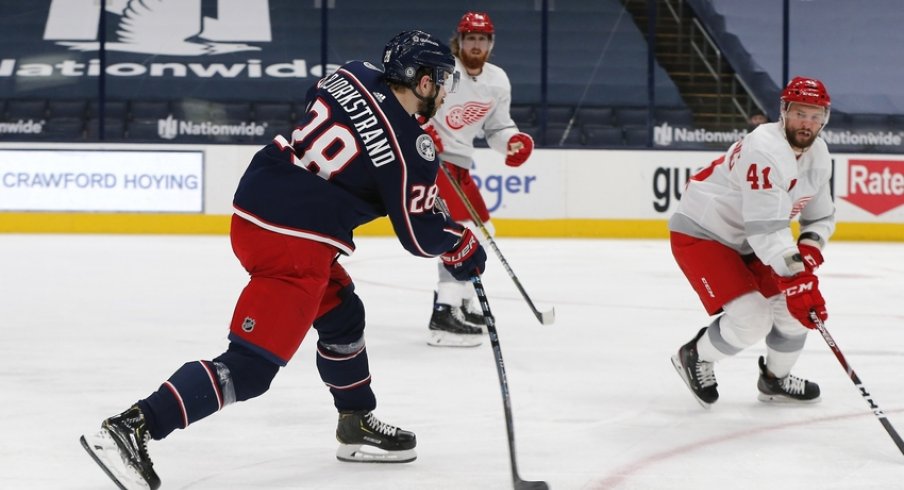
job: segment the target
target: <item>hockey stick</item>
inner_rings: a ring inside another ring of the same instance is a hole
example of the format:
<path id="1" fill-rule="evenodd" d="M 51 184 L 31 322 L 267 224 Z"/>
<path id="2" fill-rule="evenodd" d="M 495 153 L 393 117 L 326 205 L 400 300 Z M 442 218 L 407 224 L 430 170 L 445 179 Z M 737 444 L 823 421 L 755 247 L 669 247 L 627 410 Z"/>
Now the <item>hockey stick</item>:
<path id="1" fill-rule="evenodd" d="M 521 478 L 518 472 L 516 461 L 513 420 L 510 395 L 498 334 L 495 325 L 495 320 L 491 312 L 485 291 L 479 274 L 473 274 L 471 279 L 485 318 L 488 335 L 490 339 L 494 355 L 503 401 L 513 481 L 515 490 L 546 490 L 550 487 L 543 481 L 528 481 Z"/>
<path id="2" fill-rule="evenodd" d="M 877 417 L 899 450 L 904 454 L 904 441 L 887 419 L 885 414 L 879 407 L 866 389 L 857 375 L 848 363 L 837 344 L 829 333 L 821 319 L 816 315 L 815 311 L 811 310 L 810 315 L 811 320 L 816 324 L 817 328 L 824 339 L 863 397 L 870 406 L 874 415 Z"/>
<path id="3" fill-rule="evenodd" d="M 470 215 L 473 222 L 478 226 L 482 233 L 489 243 L 510 277 L 525 300 L 533 313 L 541 324 L 549 325 L 555 322 L 555 312 L 554 308 L 550 310 L 541 312 L 537 309 L 506 260 L 472 204 L 469 200 L 460 186 L 443 163 L 440 163 L 440 167 L 445 175 L 452 185 L 456 193 L 465 205 Z"/>

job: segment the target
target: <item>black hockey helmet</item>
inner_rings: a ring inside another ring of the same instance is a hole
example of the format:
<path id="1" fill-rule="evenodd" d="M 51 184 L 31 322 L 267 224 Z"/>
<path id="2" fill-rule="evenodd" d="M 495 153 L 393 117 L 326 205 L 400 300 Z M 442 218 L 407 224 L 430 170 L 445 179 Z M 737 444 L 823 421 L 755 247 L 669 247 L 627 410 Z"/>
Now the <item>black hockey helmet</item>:
<path id="1" fill-rule="evenodd" d="M 448 75 L 455 75 L 455 60 L 449 48 L 430 34 L 419 30 L 402 31 L 385 45 L 383 57 L 384 75 L 385 79 L 409 87 L 413 87 L 418 83 L 417 74 L 419 68 L 423 67 L 432 68 L 432 80 L 438 85 L 442 85 Z"/>

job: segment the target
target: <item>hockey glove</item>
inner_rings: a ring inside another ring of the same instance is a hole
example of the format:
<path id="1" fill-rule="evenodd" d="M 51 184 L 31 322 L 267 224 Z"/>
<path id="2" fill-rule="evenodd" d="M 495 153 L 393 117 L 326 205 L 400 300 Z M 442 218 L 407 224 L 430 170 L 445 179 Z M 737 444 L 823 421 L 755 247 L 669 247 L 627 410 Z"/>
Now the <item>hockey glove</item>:
<path id="1" fill-rule="evenodd" d="M 819 266 L 823 264 L 824 260 L 819 247 L 819 242 L 805 237 L 801 237 L 798 242 L 798 248 L 803 261 L 804 266 L 807 272 L 815 272 Z"/>
<path id="2" fill-rule="evenodd" d="M 505 162 L 507 166 L 517 167 L 524 163 L 529 157 L 534 147 L 534 143 L 532 138 L 529 134 L 523 133 L 517 133 L 508 140 L 507 155 Z"/>
<path id="3" fill-rule="evenodd" d="M 444 153 L 444 147 L 441 138 L 432 124 L 422 128 L 431 138 L 433 140 L 437 154 Z"/>
<path id="4" fill-rule="evenodd" d="M 456 246 L 452 249 L 440 256 L 444 266 L 455 279 L 461 281 L 468 281 L 474 272 L 481 274 L 484 270 L 487 256 L 484 250 L 471 230 L 466 228 L 461 238 Z"/>
<path id="5" fill-rule="evenodd" d="M 777 277 L 777 282 L 780 288 L 785 295 L 788 311 L 807 328 L 816 329 L 816 324 L 810 319 L 810 311 L 813 310 L 818 318 L 824 322 L 828 317 L 825 302 L 819 290 L 817 277 L 807 270 L 793 276 L 787 277 Z"/>

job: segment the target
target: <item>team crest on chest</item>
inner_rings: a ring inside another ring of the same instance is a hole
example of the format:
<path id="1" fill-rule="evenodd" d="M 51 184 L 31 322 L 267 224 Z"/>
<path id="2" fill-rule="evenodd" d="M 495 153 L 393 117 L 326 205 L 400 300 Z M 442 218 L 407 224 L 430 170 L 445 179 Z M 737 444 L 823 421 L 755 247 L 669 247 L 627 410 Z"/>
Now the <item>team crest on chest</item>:
<path id="1" fill-rule="evenodd" d="M 427 134 L 423 134 L 418 137 L 416 141 L 416 148 L 419 155 L 426 160 L 433 161 L 436 156 L 436 151 L 434 143 L 431 137 Z"/>
<path id="2" fill-rule="evenodd" d="M 446 122 L 450 128 L 455 130 L 460 129 L 465 126 L 474 124 L 478 122 L 486 116 L 492 107 L 491 103 L 469 102 L 461 106 L 452 107 L 446 115 Z"/>

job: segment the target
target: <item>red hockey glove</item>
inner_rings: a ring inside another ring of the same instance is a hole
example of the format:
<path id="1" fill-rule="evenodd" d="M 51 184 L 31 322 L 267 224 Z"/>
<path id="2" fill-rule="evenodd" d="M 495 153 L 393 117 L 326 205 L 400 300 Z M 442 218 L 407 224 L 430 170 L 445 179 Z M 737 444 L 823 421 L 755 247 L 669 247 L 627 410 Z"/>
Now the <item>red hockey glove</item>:
<path id="1" fill-rule="evenodd" d="M 823 264 L 824 260 L 820 250 L 817 246 L 813 245 L 809 240 L 804 240 L 798 243 L 798 248 L 805 268 L 807 272 L 815 272 L 819 266 Z"/>
<path id="2" fill-rule="evenodd" d="M 436 149 L 436 153 L 439 154 L 444 152 L 444 147 L 441 138 L 432 124 L 422 127 L 424 131 L 430 136 L 434 143 Z"/>
<path id="3" fill-rule="evenodd" d="M 818 318 L 824 322 L 828 317 L 825 302 L 818 288 L 818 278 L 807 270 L 790 277 L 777 277 L 778 285 L 785 295 L 788 311 L 807 328 L 816 329 L 816 324 L 810 319 L 810 311 L 814 310 Z"/>
<path id="4" fill-rule="evenodd" d="M 532 137 L 525 133 L 517 133 L 511 137 L 508 142 L 507 155 L 505 162 L 507 166 L 517 167 L 524 163 L 529 157 L 534 147 L 534 143 Z"/>
<path id="5" fill-rule="evenodd" d="M 459 242 L 454 248 L 440 256 L 444 266 L 456 280 L 463 281 L 469 280 L 473 272 L 481 273 L 484 272 L 487 255 L 471 230 L 466 228 Z"/>

